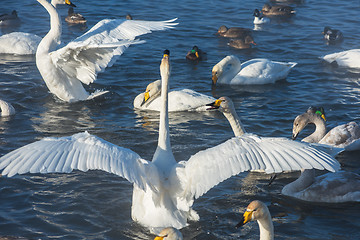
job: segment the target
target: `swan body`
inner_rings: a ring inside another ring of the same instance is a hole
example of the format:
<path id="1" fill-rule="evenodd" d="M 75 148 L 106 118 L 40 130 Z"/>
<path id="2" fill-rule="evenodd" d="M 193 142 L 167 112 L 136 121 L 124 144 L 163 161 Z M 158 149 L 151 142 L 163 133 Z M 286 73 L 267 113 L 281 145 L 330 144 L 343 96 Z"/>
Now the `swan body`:
<path id="1" fill-rule="evenodd" d="M 233 27 L 229 28 L 224 25 L 220 26 L 217 33 L 219 36 L 231 38 L 244 38 L 249 35 L 251 35 L 251 30 L 246 28 L 237 27 Z"/>
<path id="2" fill-rule="evenodd" d="M 0 99 L 0 108 L 1 110 L 0 115 L 1 117 L 8 116 L 15 114 L 15 110 L 13 106 L 9 103 L 5 101 Z"/>
<path id="3" fill-rule="evenodd" d="M 236 226 L 238 228 L 251 221 L 257 221 L 258 225 L 259 225 L 260 235 L 260 240 L 273 240 L 274 238 L 274 229 L 271 217 L 269 210 L 266 205 L 262 202 L 258 200 L 253 200 L 247 207 L 246 211 L 245 211 L 241 220 Z"/>
<path id="4" fill-rule="evenodd" d="M 42 39 L 38 36 L 34 34 L 19 32 L 14 32 L 1 36 L 0 37 L 0 54 L 4 54 L 25 55 L 30 55 L 35 54 L 38 46 L 41 40 Z"/>
<path id="5" fill-rule="evenodd" d="M 133 191 L 131 215 L 133 220 L 149 228 L 154 232 L 165 227 L 173 227 L 179 229 L 187 225 L 187 220 L 198 220 L 200 216 L 191 208 L 195 199 L 200 197 L 217 184 L 232 176 L 244 171 L 261 169 L 268 173 L 311 168 L 324 169 L 335 172 L 339 167 L 339 163 L 332 157 L 303 143 L 292 141 L 290 146 L 287 139 L 261 138 L 253 135 L 249 135 L 233 138 L 217 146 L 199 152 L 192 156 L 186 161 L 176 161 L 171 150 L 168 113 L 168 95 L 170 71 L 169 53 L 166 49 L 160 65 L 162 105 L 160 111 L 160 116 L 158 145 L 151 161 L 144 160 L 136 153 L 128 149 L 117 146 L 86 132 L 76 134 L 70 137 L 48 138 L 26 145 L 5 155 L 0 158 L 0 170 L 2 169 L 2 175 L 11 177 L 16 174 L 33 173 L 70 172 L 74 170 L 88 171 L 96 169 L 106 171 L 120 176 L 133 183 Z"/>
<path id="6" fill-rule="evenodd" d="M 297 63 L 291 62 L 286 63 L 273 61 L 266 59 L 253 59 L 245 62 L 241 64 L 239 59 L 235 55 L 230 55 L 223 59 L 213 67 L 212 72 L 212 76 L 213 84 L 219 83 L 220 84 L 243 85 L 262 84 L 266 84 L 273 83 L 278 80 L 285 79 L 291 70 Z"/>
<path id="7" fill-rule="evenodd" d="M 93 98 L 106 92 L 100 92 L 90 95 L 84 88 L 82 84 L 89 84 L 95 81 L 98 73 L 104 70 L 107 66 L 111 66 L 114 62 L 125 50 L 129 45 L 142 42 L 135 40 L 135 37 L 141 35 L 157 30 L 164 30 L 172 27 L 178 23 L 173 23 L 176 19 L 168 21 L 153 21 L 115 20 L 105 19 L 99 22 L 87 32 L 66 45 L 65 47 L 58 49 L 61 36 L 61 22 L 58 14 L 55 8 L 57 4 L 64 4 L 69 0 L 53 0 L 51 4 L 45 0 L 36 0 L 50 13 L 50 20 L 51 28 L 47 35 L 43 38 L 38 47 L 36 54 L 36 64 L 41 75 L 50 91 L 60 99 L 67 102 L 72 102 L 86 100 Z"/>
<path id="8" fill-rule="evenodd" d="M 185 111 L 206 111 L 206 104 L 210 102 L 215 100 L 215 98 L 197 92 L 190 89 L 175 89 L 170 91 L 168 97 L 169 99 L 168 112 Z M 135 97 L 133 104 L 135 109 L 145 110 L 160 111 L 162 103 L 161 96 L 161 79 L 153 82 L 148 85 L 145 92 L 140 94 Z"/>
<path id="9" fill-rule="evenodd" d="M 164 228 L 154 240 L 183 240 L 183 237 L 180 231 L 175 228 L 171 227 L 167 227 L 169 228 Z"/>
<path id="10" fill-rule="evenodd" d="M 70 24 L 85 24 L 87 21 L 81 14 L 77 13 L 74 12 L 73 7 L 70 7 L 68 11 L 68 15 L 65 19 L 65 21 L 69 23 Z"/>
<path id="11" fill-rule="evenodd" d="M 254 18 L 254 19 L 253 23 L 256 24 L 262 24 L 269 23 L 270 21 L 270 19 L 261 15 L 260 11 L 257 9 L 255 9 L 253 14 Z"/>
<path id="12" fill-rule="evenodd" d="M 334 64 L 341 67 L 354 68 L 360 69 L 360 49 L 352 49 L 350 50 L 345 51 L 329 54 L 322 57 L 320 57 L 324 60 L 329 63 Z"/>
<path id="13" fill-rule="evenodd" d="M 296 180 L 286 185 L 282 190 L 282 194 L 288 196 L 306 201 L 313 202 L 325 202 L 329 203 L 352 202 L 360 202 L 360 175 L 351 172 L 341 171 L 336 172 L 332 173 L 328 173 L 315 177 L 315 171 L 312 169 L 308 170 L 302 170 L 300 177 Z"/>
<path id="14" fill-rule="evenodd" d="M 296 139 L 299 133 L 309 124 L 315 124 L 316 128 L 314 132 L 310 135 L 303 139 L 304 142 L 317 143 L 328 145 L 338 148 L 343 148 L 348 151 L 359 150 L 360 148 L 360 126 L 355 122 L 351 122 L 337 126 L 327 132 L 325 121 L 325 114 L 323 110 L 317 110 L 316 108 L 310 107 L 306 112 L 302 114 L 297 116 L 294 120 L 292 134 L 292 138 Z"/>

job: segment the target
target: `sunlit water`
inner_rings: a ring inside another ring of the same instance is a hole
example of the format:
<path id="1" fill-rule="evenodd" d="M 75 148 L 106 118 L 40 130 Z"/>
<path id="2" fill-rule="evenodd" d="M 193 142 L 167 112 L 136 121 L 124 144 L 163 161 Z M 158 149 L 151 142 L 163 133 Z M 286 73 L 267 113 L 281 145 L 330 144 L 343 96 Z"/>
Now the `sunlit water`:
<path id="1" fill-rule="evenodd" d="M 89 86 L 89 91 L 100 89 L 110 90 L 109 94 L 95 100 L 70 104 L 59 101 L 48 91 L 36 67 L 34 58 L 0 56 L 0 98 L 12 103 L 18 112 L 15 116 L 0 119 L 0 155 L 47 136 L 67 136 L 85 130 L 115 144 L 132 149 L 145 159 L 151 159 L 157 145 L 158 113 L 134 111 L 132 104 L 134 97 L 145 89 L 148 83 L 159 78 L 159 63 L 164 49 L 170 49 L 172 67 L 171 88 L 180 87 L 190 88 L 202 93 L 218 97 L 226 95 L 233 99 L 236 109 L 248 131 L 264 136 L 290 137 L 293 118 L 312 105 L 325 107 L 329 127 L 353 120 L 360 121 L 359 73 L 340 68 L 336 69 L 322 62 L 319 58 L 325 54 L 359 47 L 359 1 L 308 1 L 295 5 L 297 15 L 290 19 L 274 21 L 253 33 L 257 46 L 249 50 L 234 50 L 227 45 L 228 39 L 221 39 L 214 35 L 220 25 L 248 27 L 253 28 L 252 10 L 263 7 L 264 1 L 100 1 L 91 0 L 73 2 L 79 6 L 75 9 L 88 19 L 88 29 L 103 18 L 124 18 L 128 12 L 136 19 L 163 20 L 179 17 L 177 29 L 141 36 L 147 43 L 130 47 L 113 66 L 99 75 L 97 81 Z M 0 235 L 22 236 L 33 239 L 150 239 L 154 237 L 149 231 L 131 220 L 130 211 L 131 207 L 132 185 L 120 177 L 100 171 L 81 172 L 77 171 L 70 174 L 26 175 L 0 178 Z M 240 229 L 234 228 L 247 204 L 254 199 L 262 200 L 268 205 L 274 221 L 276 239 L 360 239 L 359 204 L 316 204 L 301 202 L 280 195 L 283 186 L 297 177 L 299 173 L 283 174 L 272 185 L 267 187 L 269 176 L 253 173 L 242 173 L 223 182 L 195 201 L 194 208 L 201 217 L 200 222 L 192 222 L 181 231 L 186 239 L 258 239 L 258 228 L 255 222 Z M 221 113 L 202 113 L 182 112 L 170 114 L 170 130 L 172 147 L 176 160 L 185 160 L 195 153 L 223 142 L 233 136 L 227 121 Z M 242 61 L 262 57 L 280 61 L 293 61 L 298 63 L 285 80 L 272 85 L 245 87 L 211 87 L 211 67 L 224 57 L 231 54 L 238 56 Z M 49 28 L 49 15 L 35 0 L 27 1 L 2 0 L 1 14 L 16 9 L 23 22 L 16 30 L 44 36 Z M 326 25 L 342 30 L 345 38 L 343 43 L 329 46 L 323 41 L 321 32 Z M 360 151 L 340 155 L 338 159 L 346 170 L 360 173 Z M 208 60 L 195 65 L 185 61 L 185 54 L 195 44 L 208 53 Z M 63 22 L 63 43 L 67 42 L 84 32 L 84 28 L 69 26 Z M 61 5 L 59 9 L 63 19 L 67 14 L 67 7 Z M 314 129 L 310 128 L 299 137 L 303 137 Z M 14 29 L 1 29 L 2 35 Z"/>

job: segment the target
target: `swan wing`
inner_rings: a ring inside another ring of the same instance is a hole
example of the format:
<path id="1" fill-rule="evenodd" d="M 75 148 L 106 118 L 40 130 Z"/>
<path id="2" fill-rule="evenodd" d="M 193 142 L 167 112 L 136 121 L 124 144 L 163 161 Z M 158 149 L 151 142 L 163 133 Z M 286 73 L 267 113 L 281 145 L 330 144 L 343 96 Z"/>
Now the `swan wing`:
<path id="1" fill-rule="evenodd" d="M 179 162 L 173 173 L 173 181 L 177 180 L 179 183 L 177 195 L 181 198 L 191 199 L 200 197 L 214 186 L 232 176 L 244 171 L 257 170 L 263 170 L 267 173 L 276 173 L 284 171 L 291 171 L 314 168 L 319 169 L 326 169 L 330 171 L 334 171 L 340 168 L 339 164 L 333 157 L 306 144 L 284 138 L 276 138 L 260 137 L 250 134 L 244 134 L 243 136 L 233 138 L 217 146 L 199 152 L 194 155 L 186 162 Z"/>
<path id="2" fill-rule="evenodd" d="M 159 181 L 156 167 L 150 162 L 143 159 L 137 154 L 129 149 L 124 148 L 117 146 L 87 132 L 82 132 L 69 137 L 51 138 L 45 138 L 39 141 L 24 146 L 5 155 L 0 158 L 0 170 L 3 169 L 2 174 L 10 177 L 16 174 L 33 173 L 68 173 L 74 170 L 88 171 L 89 170 L 101 170 L 118 175 L 137 185 L 144 190 L 147 184 L 153 189 L 157 189 Z"/>
<path id="3" fill-rule="evenodd" d="M 98 23 L 87 32 L 71 42 L 64 47 L 50 53 L 53 63 L 68 76 L 75 77 L 85 84 L 90 84 L 96 79 L 97 73 L 103 71 L 107 66 L 111 66 L 116 60 L 131 44 L 138 43 L 143 43 L 143 41 L 137 41 L 134 39 L 138 36 L 160 30 L 165 30 L 173 27 L 178 24 L 174 22 L 176 19 L 165 21 L 145 21 L 131 20 L 105 19 Z"/>

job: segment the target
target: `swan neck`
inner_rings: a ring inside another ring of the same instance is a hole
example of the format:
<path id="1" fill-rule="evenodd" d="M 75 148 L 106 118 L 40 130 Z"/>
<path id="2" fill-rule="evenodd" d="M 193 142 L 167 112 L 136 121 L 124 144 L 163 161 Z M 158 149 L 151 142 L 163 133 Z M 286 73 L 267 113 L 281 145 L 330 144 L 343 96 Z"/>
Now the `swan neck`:
<path id="1" fill-rule="evenodd" d="M 270 214 L 267 214 L 266 218 L 258 220 L 257 221 L 259 226 L 260 232 L 260 240 L 273 240 L 274 238 L 274 229 Z"/>
<path id="2" fill-rule="evenodd" d="M 222 76 L 219 76 L 220 79 L 218 80 L 221 82 L 228 82 L 230 81 L 240 72 L 241 68 L 241 63 L 239 59 L 237 57 L 233 56 L 228 56 L 220 62 L 220 68 L 223 69 L 223 73 Z"/>
<path id="3" fill-rule="evenodd" d="M 56 4 L 54 3 L 55 5 L 50 4 L 47 0 L 36 0 L 46 9 L 50 16 L 50 30 L 42 40 L 39 45 L 37 52 L 37 55 L 39 51 L 40 52 L 44 51 L 48 52 L 55 49 L 60 44 L 62 27 L 61 26 L 61 21 L 59 15 L 56 10 Z"/>
<path id="4" fill-rule="evenodd" d="M 309 142 L 313 142 L 317 143 L 318 142 L 325 136 L 327 131 L 325 121 L 319 117 L 315 116 L 310 117 L 310 121 L 308 122 L 315 124 L 315 131 L 303 140 L 304 141 Z"/>
<path id="5" fill-rule="evenodd" d="M 306 169 L 301 171 L 301 174 L 299 178 L 285 186 L 282 191 L 284 193 L 287 195 L 294 194 L 303 190 L 307 188 L 312 184 L 314 183 L 315 179 L 315 170 L 313 169 Z"/>
<path id="6" fill-rule="evenodd" d="M 224 116 L 226 117 L 229 122 L 235 136 L 241 136 L 246 132 L 241 122 L 239 117 L 235 111 L 235 109 L 232 109 L 228 112 L 223 112 Z"/>

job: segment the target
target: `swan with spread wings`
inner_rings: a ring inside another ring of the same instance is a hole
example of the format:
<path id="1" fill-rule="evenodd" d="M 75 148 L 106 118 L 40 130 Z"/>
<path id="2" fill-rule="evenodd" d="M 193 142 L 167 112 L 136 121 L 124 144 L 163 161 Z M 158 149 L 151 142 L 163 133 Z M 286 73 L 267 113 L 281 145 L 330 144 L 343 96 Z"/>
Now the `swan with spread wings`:
<path id="1" fill-rule="evenodd" d="M 36 0 L 50 13 L 50 23 L 51 27 L 49 32 L 41 41 L 36 52 L 36 64 L 39 71 L 49 90 L 60 99 L 67 102 L 71 102 L 88 100 L 107 92 L 105 91 L 100 91 L 90 94 L 84 89 L 83 84 L 89 84 L 95 81 L 98 73 L 102 71 L 107 67 L 112 65 L 117 58 L 132 44 L 144 42 L 135 40 L 136 37 L 153 31 L 171 28 L 177 24 L 174 19 L 166 21 L 141 21 L 131 20 L 105 19 L 99 22 L 86 33 L 72 41 L 62 48 L 58 48 L 61 38 L 61 21 L 56 10 L 56 4 L 66 4 L 72 6 L 76 6 L 68 0 L 52 0 L 51 4 L 46 0 Z"/>

